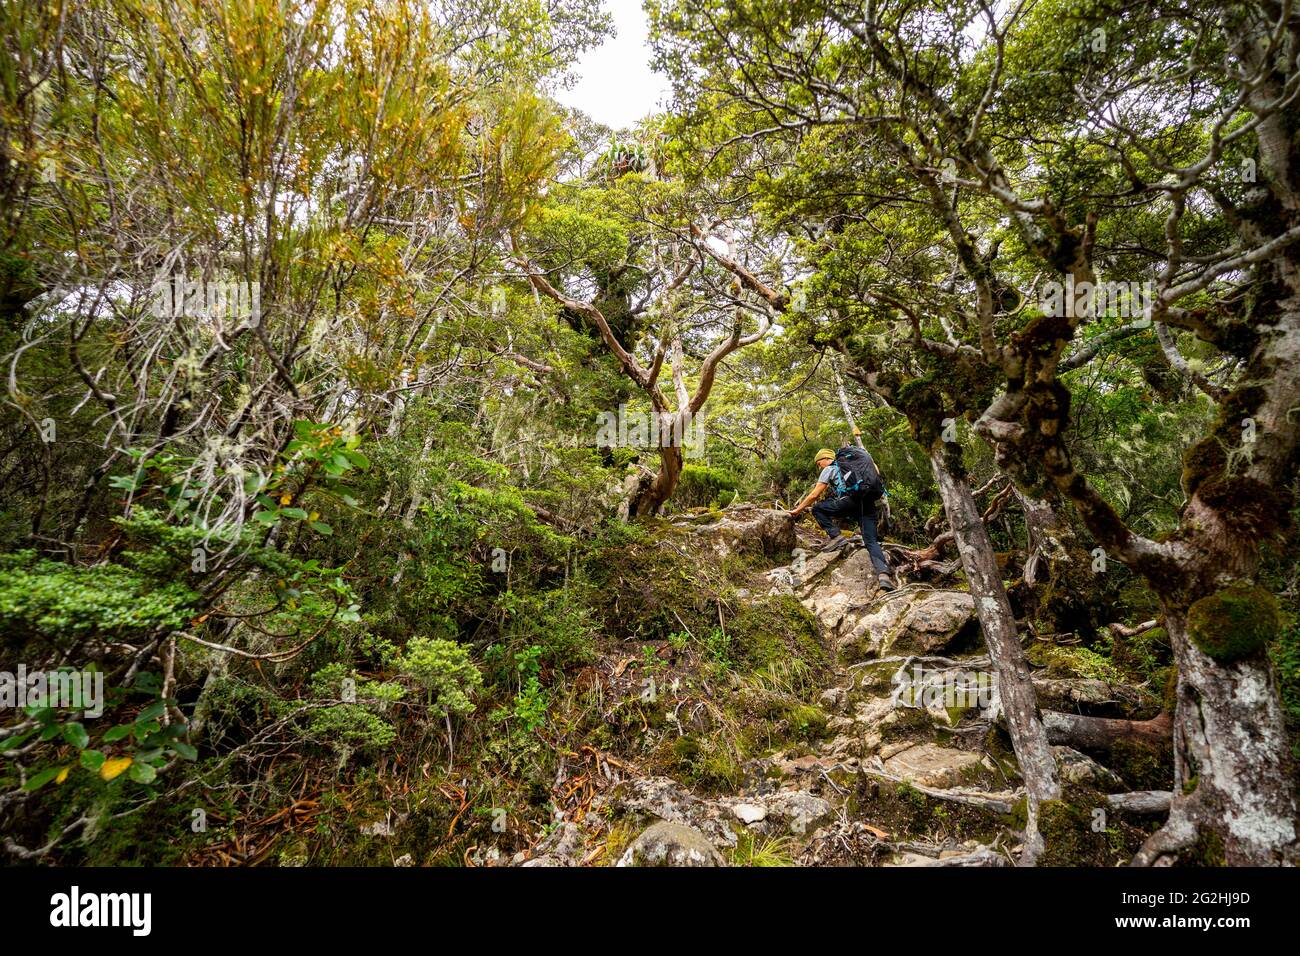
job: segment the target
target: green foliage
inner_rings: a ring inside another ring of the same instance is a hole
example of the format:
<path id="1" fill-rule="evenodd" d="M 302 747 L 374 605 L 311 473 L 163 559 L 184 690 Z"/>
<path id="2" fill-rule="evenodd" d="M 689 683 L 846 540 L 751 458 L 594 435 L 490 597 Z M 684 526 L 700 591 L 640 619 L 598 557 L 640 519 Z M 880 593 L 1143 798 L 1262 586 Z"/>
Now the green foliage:
<path id="1" fill-rule="evenodd" d="M 356 673 L 341 663 L 334 663 L 312 674 L 311 685 L 313 696 L 318 699 L 344 701 L 312 709 L 302 734 L 306 739 L 326 745 L 336 753 L 341 767 L 355 753 L 372 755 L 389 746 L 397 739 L 397 731 L 393 723 L 384 716 L 404 695 L 404 689 L 396 683 L 359 679 Z"/>
<path id="2" fill-rule="evenodd" d="M 1270 648 L 1270 656 L 1276 673 L 1284 707 L 1289 721 L 1293 726 L 1300 727 L 1300 622 L 1293 621 L 1290 625 L 1280 630 L 1277 640 Z"/>
<path id="3" fill-rule="evenodd" d="M 474 692 L 482 683 L 482 674 L 470 659 L 468 651 L 464 646 L 450 641 L 417 637 L 408 642 L 405 652 L 398 662 L 398 666 L 425 695 L 428 705 L 444 715 L 464 716 L 475 710 L 471 698 Z"/>
<path id="4" fill-rule="evenodd" d="M 679 483 L 672 500 L 673 507 L 684 509 L 695 507 L 724 507 L 736 498 L 737 479 L 734 475 L 722 469 L 706 466 L 687 464 L 683 468 Z"/>
<path id="5" fill-rule="evenodd" d="M 569 589 L 552 590 L 526 594 L 509 591 L 499 597 L 496 607 L 502 615 L 501 635 L 506 648 L 534 647 L 539 649 L 539 662 L 560 670 L 587 663 L 594 659 L 596 630 L 592 613 L 585 600 L 585 590 L 576 586 Z"/>
<path id="6" fill-rule="evenodd" d="M 518 689 L 509 705 L 497 709 L 491 715 L 492 720 L 499 723 L 513 720 L 513 734 L 526 736 L 530 735 L 545 724 L 548 717 L 549 695 L 541 685 L 539 671 L 543 650 L 540 646 L 531 646 L 514 654 L 514 669 Z"/>
<path id="7" fill-rule="evenodd" d="M 24 642 L 35 639 L 49 640 L 66 647 L 90 638 L 112 641 L 129 641 L 183 627 L 199 605 L 198 595 L 183 583 L 163 583 L 117 563 L 82 567 L 38 557 L 34 551 L 20 551 L 0 556 L 0 630 L 4 633 L 6 646 L 17 652 Z"/>

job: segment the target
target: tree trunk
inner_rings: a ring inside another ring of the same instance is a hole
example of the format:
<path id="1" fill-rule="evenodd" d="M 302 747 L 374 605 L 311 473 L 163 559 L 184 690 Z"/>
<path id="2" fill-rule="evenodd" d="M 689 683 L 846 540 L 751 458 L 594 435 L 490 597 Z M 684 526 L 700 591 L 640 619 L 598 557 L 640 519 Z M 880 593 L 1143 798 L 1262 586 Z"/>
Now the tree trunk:
<path id="1" fill-rule="evenodd" d="M 1296 806 L 1293 781 L 1289 772 L 1284 721 L 1268 661 L 1263 654 L 1231 663 L 1218 662 L 1197 648 L 1188 638 L 1186 613 L 1166 606 L 1166 624 L 1178 666 L 1177 703 L 1174 725 L 1175 782 L 1169 822 L 1148 840 L 1133 861 L 1135 865 L 1152 865 L 1192 846 L 1204 833 L 1217 833 L 1225 865 L 1275 865 L 1296 862 Z M 1217 847 L 1208 851 L 1217 857 Z"/>
<path id="2" fill-rule="evenodd" d="M 851 430 L 853 442 L 860 448 L 866 450 L 849 403 L 843 380 L 837 364 L 832 360 L 831 366 L 836 384 L 838 396 L 846 421 Z"/>
<path id="3" fill-rule="evenodd" d="M 681 447 L 677 445 L 665 445 L 661 442 L 658 451 L 660 459 L 660 469 L 653 479 L 647 485 L 643 485 L 629 506 L 629 514 L 634 517 L 655 515 L 670 498 L 680 479 L 684 465 L 684 460 Z"/>
<path id="4" fill-rule="evenodd" d="M 939 442 L 931 452 L 932 467 L 959 552 L 998 681 L 999 695 L 1033 812 L 1041 802 L 1058 799 L 1061 794 L 1054 755 L 1040 716 L 1029 668 L 1016 631 L 1016 624 L 995 559 L 992 544 L 961 465 L 959 445 Z M 1038 836 L 1027 834 L 1027 845 Z"/>
<path id="5" fill-rule="evenodd" d="M 1054 633 L 1091 634 L 1102 622 L 1098 620 L 1098 602 L 1093 598 L 1097 590 L 1089 554 L 1080 543 L 1074 530 L 1063 516 L 1061 499 L 1054 493 L 1045 498 L 1032 497 L 1013 485 L 1015 495 L 1024 513 L 1028 540 L 1023 575 L 1028 616 L 1050 627 Z"/>

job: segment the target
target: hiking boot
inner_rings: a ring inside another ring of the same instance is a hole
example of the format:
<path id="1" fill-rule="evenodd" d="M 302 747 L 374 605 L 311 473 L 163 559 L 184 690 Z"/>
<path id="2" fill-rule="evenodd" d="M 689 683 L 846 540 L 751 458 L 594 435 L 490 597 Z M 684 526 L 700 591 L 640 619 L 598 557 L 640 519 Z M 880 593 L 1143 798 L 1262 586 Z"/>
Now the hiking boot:
<path id="1" fill-rule="evenodd" d="M 847 539 L 840 535 L 836 535 L 828 540 L 826 544 L 820 549 L 823 553 L 828 552 L 837 551 L 843 547 L 848 543 Z"/>
<path id="2" fill-rule="evenodd" d="M 880 573 L 878 576 L 878 586 L 881 591 L 891 591 L 896 588 L 896 584 L 892 576 L 886 573 Z"/>

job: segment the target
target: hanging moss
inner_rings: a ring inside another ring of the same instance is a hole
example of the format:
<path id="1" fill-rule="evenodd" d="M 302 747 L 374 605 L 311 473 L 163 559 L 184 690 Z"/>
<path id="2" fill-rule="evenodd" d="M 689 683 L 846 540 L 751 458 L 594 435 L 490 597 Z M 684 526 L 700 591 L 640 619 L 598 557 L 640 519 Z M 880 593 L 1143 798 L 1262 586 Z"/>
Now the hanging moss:
<path id="1" fill-rule="evenodd" d="M 1187 626 L 1190 640 L 1207 655 L 1221 662 L 1233 661 L 1250 655 L 1262 649 L 1280 630 L 1280 614 L 1275 597 L 1265 589 L 1250 584 L 1235 584 L 1193 603 L 1188 611 Z"/>
<path id="2" fill-rule="evenodd" d="M 1253 416 L 1266 397 L 1264 389 L 1257 386 L 1247 386 L 1236 390 L 1226 397 L 1220 406 L 1219 415 L 1209 435 L 1191 447 L 1185 455 L 1182 481 L 1185 492 L 1189 495 L 1197 491 L 1202 483 L 1210 480 L 1229 478 L 1226 471 L 1228 462 L 1227 449 L 1230 443 L 1235 443 L 1241 431 L 1242 420 Z"/>
<path id="3" fill-rule="evenodd" d="M 908 381 L 899 387 L 893 405 L 907 417 L 915 440 L 924 448 L 929 448 L 939 440 L 946 411 L 943 399 L 929 378 L 918 378 Z"/>

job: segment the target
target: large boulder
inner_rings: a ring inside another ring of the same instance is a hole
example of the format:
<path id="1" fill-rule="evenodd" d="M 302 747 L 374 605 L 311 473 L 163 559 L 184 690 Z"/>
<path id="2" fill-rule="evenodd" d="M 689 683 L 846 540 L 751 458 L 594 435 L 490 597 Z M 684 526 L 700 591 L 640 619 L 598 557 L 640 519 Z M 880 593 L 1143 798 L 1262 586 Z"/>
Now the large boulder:
<path id="1" fill-rule="evenodd" d="M 615 864 L 620 867 L 639 866 L 693 867 L 723 866 L 724 860 L 705 835 L 693 827 L 678 822 L 660 821 L 650 826 L 637 837 Z"/>
<path id="2" fill-rule="evenodd" d="M 739 505 L 720 512 L 712 512 L 676 519 L 673 523 L 683 527 L 706 540 L 709 547 L 720 557 L 738 553 L 756 554 L 771 558 L 785 557 L 791 554 L 797 542 L 794 522 L 787 512 L 748 505 Z"/>
<path id="3" fill-rule="evenodd" d="M 968 592 L 945 590 L 921 593 L 911 604 L 901 620 L 895 638 L 896 645 L 925 654 L 933 653 L 946 649 L 957 635 L 971 623 L 975 616 L 974 600 Z"/>
<path id="4" fill-rule="evenodd" d="M 824 639 L 835 640 L 846 626 L 852 627 L 877 593 L 876 575 L 868 553 L 860 549 L 850 554 L 816 582 L 805 586 L 802 592 L 804 605 L 814 614 Z M 836 554 L 832 554 L 820 557 L 834 558 Z"/>
<path id="5" fill-rule="evenodd" d="M 974 601 L 969 592 L 950 590 L 927 590 L 918 592 L 891 592 L 872 603 L 869 610 L 850 627 L 841 623 L 839 646 L 841 656 L 849 662 L 888 654 L 894 649 L 921 654 L 934 654 L 948 649 L 959 635 L 977 626 Z"/>

